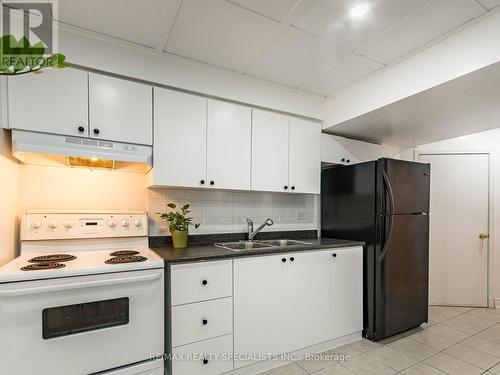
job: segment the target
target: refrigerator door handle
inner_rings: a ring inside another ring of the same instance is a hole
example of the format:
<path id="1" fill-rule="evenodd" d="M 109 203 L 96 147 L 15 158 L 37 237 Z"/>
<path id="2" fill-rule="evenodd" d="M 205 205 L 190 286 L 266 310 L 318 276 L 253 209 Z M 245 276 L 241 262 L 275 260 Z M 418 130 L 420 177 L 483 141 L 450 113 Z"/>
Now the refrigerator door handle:
<path id="1" fill-rule="evenodd" d="M 390 212 L 386 213 L 383 217 L 389 217 L 389 222 L 388 229 L 386 235 L 386 240 L 384 244 L 383 248 L 378 258 L 379 261 L 383 261 L 387 253 L 389 245 L 391 241 L 393 230 L 393 219 L 392 215 L 394 214 L 394 197 L 392 187 L 388 176 L 385 170 L 378 168 L 379 172 L 380 172 L 387 190 L 389 197 L 389 204 Z"/>

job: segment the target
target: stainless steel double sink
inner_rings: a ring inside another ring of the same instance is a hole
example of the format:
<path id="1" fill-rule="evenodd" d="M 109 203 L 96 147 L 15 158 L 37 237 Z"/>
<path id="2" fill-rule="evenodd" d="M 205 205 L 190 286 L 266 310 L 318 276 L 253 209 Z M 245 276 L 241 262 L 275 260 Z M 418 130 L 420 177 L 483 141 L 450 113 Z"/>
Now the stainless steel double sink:
<path id="1" fill-rule="evenodd" d="M 243 251 L 257 249 L 269 249 L 299 245 L 306 245 L 311 243 L 306 242 L 286 239 L 280 239 L 276 240 L 262 240 L 242 241 L 234 242 L 216 243 L 215 246 L 227 249 L 234 251 Z"/>

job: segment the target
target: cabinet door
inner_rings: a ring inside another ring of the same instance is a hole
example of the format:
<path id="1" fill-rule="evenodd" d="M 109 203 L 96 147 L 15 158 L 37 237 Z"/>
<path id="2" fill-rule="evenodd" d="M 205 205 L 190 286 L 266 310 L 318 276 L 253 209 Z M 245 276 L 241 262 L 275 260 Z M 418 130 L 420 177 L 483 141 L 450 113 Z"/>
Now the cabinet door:
<path id="1" fill-rule="evenodd" d="M 261 110 L 253 109 L 252 116 L 252 189 L 266 191 L 287 191 L 289 187 L 288 178 L 288 158 L 289 136 L 289 116 Z"/>
<path id="2" fill-rule="evenodd" d="M 206 128 L 207 102 L 206 98 L 159 88 L 154 88 L 154 112 L 155 116 L 154 137 L 155 141 L 154 148 L 154 183 L 158 185 L 165 185 L 191 187 L 199 187 L 206 186 Z"/>
<path id="3" fill-rule="evenodd" d="M 319 194 L 320 190 L 320 175 L 321 165 L 320 161 L 321 137 L 321 127 L 320 123 L 292 117 L 290 119 L 290 137 L 289 176 L 290 189 L 295 192 L 304 193 L 312 193 Z"/>
<path id="4" fill-rule="evenodd" d="M 286 338 L 286 277 L 288 262 L 283 262 L 285 255 L 275 255 L 234 260 L 234 349 L 235 353 L 283 353 L 287 351 L 288 345 Z M 235 369 L 252 363 L 251 361 L 235 360 Z"/>
<path id="5" fill-rule="evenodd" d="M 49 69 L 40 74 L 29 74 L 8 78 L 8 92 L 9 124 L 11 128 L 66 135 L 81 136 L 88 137 L 88 72 L 74 69 Z"/>
<path id="6" fill-rule="evenodd" d="M 291 253 L 286 256 L 289 268 L 287 284 L 287 342 L 289 351 L 299 349 L 325 341 L 332 337 L 330 314 L 329 261 L 329 252 L 309 252 L 307 253 Z"/>
<path id="7" fill-rule="evenodd" d="M 153 114 L 152 87 L 142 84 L 126 80 L 89 73 L 89 102 L 90 124 L 90 137 L 122 142 L 152 145 L 152 120 Z"/>
<path id="8" fill-rule="evenodd" d="M 251 108 L 214 100 L 208 100 L 207 148 L 207 178 L 210 186 L 215 188 L 226 189 L 239 189 L 250 190 L 251 139 Z"/>
<path id="9" fill-rule="evenodd" d="M 331 308 L 332 314 L 331 319 L 335 338 L 361 331 L 363 328 L 363 250 L 361 246 L 360 248 L 344 249 L 331 252 L 330 258 L 331 290 Z"/>

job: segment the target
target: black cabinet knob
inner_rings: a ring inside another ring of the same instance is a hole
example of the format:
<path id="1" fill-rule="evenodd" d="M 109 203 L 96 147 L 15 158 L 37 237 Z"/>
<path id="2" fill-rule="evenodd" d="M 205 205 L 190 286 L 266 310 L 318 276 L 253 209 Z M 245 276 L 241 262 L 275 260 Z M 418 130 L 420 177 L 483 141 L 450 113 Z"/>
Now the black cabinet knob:
<path id="1" fill-rule="evenodd" d="M 346 162 L 349 163 L 350 163 L 350 159 L 347 159 Z"/>
<path id="2" fill-rule="evenodd" d="M 287 190 L 288 188 L 288 186 L 286 184 L 284 187 L 284 190 Z"/>
<path id="3" fill-rule="evenodd" d="M 295 186 L 293 186 L 292 185 L 291 190 L 295 190 Z"/>
<path id="4" fill-rule="evenodd" d="M 208 283 L 208 281 L 207 280 L 203 280 L 202 283 L 202 285 L 207 285 Z"/>
<path id="5" fill-rule="evenodd" d="M 282 262 L 286 262 L 286 258 L 282 258 L 282 260 L 281 258 Z"/>
<path id="6" fill-rule="evenodd" d="M 210 181 L 210 185 L 212 185 L 212 186 L 216 183 L 213 181 L 214 180 Z"/>
<path id="7" fill-rule="evenodd" d="M 341 162 L 345 162 L 346 160 L 347 159 L 343 158 L 342 157 Z"/>
<path id="8" fill-rule="evenodd" d="M 205 180 L 201 180 L 200 183 L 202 185 L 206 184 L 205 183 Z"/>
<path id="9" fill-rule="evenodd" d="M 202 322 L 203 325 L 207 325 L 208 321 L 205 319 L 203 319 Z"/>
<path id="10" fill-rule="evenodd" d="M 338 254 L 334 253 L 332 255 L 334 258 L 338 256 L 336 255 Z"/>
<path id="11" fill-rule="evenodd" d="M 204 360 L 203 358 L 203 363 L 204 365 L 208 364 L 209 360 L 205 358 Z"/>
<path id="12" fill-rule="evenodd" d="M 291 261 L 293 262 L 294 261 L 294 257 L 291 257 L 290 260 Z"/>
<path id="13" fill-rule="evenodd" d="M 93 133 L 97 135 L 100 133 L 100 130 L 96 128 L 94 130 L 93 128 Z"/>
<path id="14" fill-rule="evenodd" d="M 85 129 L 83 126 L 79 126 L 78 128 L 78 132 L 81 133 L 82 133 L 86 130 Z"/>

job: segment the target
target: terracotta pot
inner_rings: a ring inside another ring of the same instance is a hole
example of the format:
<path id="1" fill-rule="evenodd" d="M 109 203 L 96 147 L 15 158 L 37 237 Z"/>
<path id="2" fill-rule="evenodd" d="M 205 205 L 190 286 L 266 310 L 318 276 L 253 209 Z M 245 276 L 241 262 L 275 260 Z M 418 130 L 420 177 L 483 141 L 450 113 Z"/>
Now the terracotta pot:
<path id="1" fill-rule="evenodd" d="M 173 230 L 175 231 L 171 231 L 172 240 L 174 249 L 175 248 L 185 248 L 187 247 L 188 237 L 188 231 L 181 231 Z"/>

